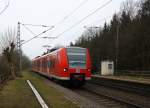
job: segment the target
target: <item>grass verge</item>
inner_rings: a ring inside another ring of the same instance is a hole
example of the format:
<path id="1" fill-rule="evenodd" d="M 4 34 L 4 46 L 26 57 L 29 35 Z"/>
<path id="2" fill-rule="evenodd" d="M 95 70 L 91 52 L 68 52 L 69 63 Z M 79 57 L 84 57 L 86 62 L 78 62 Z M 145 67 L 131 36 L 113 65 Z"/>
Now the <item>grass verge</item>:
<path id="1" fill-rule="evenodd" d="M 50 108 L 77 108 L 77 105 L 74 104 L 70 101 L 65 98 L 64 99 L 63 93 L 58 92 L 56 89 L 49 86 L 44 82 L 44 78 L 34 73 L 29 72 L 25 71 L 27 72 L 23 72 L 23 76 L 22 78 L 18 78 L 14 80 L 8 82 L 4 88 L 0 91 L 0 108 L 41 108 L 30 88 L 26 82 L 27 79 L 31 81 L 31 82 L 38 91 L 47 104 Z"/>
<path id="2" fill-rule="evenodd" d="M 0 92 L 0 108 L 40 108 L 40 107 L 37 101 L 32 92 L 29 88 L 26 82 L 26 78 L 24 77 L 22 78 L 17 78 L 14 80 L 12 80 L 8 82 L 7 83 Z"/>

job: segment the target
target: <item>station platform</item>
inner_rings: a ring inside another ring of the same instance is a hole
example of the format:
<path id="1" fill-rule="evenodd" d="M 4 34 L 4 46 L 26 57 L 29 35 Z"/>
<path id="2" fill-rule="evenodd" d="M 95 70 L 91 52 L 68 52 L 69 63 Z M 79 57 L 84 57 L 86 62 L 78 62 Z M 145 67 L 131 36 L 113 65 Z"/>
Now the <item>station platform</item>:
<path id="1" fill-rule="evenodd" d="M 116 80 L 125 81 L 133 82 L 137 83 L 150 84 L 150 77 L 138 76 L 104 76 L 96 74 L 95 74 L 91 76 L 93 77 L 92 78 L 106 79 Z"/>

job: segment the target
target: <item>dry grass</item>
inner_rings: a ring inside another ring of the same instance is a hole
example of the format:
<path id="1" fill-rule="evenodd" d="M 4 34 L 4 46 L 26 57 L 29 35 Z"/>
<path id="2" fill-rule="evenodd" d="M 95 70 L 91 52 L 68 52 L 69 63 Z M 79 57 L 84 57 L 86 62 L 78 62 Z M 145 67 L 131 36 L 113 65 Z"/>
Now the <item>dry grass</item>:
<path id="1" fill-rule="evenodd" d="M 34 73 L 28 72 L 23 72 L 23 76 L 25 77 L 19 78 L 18 78 L 15 80 L 8 82 L 8 83 L 0 92 L 0 108 L 40 108 L 40 106 L 32 92 L 28 85 L 27 85 L 26 81 L 28 78 L 41 95 L 47 104 L 52 108 L 77 108 L 77 105 L 74 104 L 70 101 L 64 98 L 63 94 L 59 92 L 55 89 L 49 86 L 43 81 L 43 77 L 40 76 Z"/>

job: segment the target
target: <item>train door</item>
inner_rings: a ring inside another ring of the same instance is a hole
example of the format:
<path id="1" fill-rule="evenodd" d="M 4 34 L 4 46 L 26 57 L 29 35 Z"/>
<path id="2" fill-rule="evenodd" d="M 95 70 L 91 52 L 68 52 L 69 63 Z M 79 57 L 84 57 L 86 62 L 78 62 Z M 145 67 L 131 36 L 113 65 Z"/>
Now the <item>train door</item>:
<path id="1" fill-rule="evenodd" d="M 50 66 L 51 64 L 50 60 L 50 56 L 47 56 L 47 68 L 48 66 L 47 70 L 48 74 L 51 74 Z"/>

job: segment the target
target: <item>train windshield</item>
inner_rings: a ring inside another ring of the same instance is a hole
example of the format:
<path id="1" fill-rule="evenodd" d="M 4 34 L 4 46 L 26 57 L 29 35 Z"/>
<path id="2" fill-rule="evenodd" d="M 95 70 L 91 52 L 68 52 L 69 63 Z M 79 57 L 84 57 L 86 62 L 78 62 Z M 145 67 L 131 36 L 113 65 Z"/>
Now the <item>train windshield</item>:
<path id="1" fill-rule="evenodd" d="M 76 68 L 74 67 L 86 68 L 86 49 L 84 48 L 67 48 L 67 52 L 69 64 L 69 67 Z"/>

